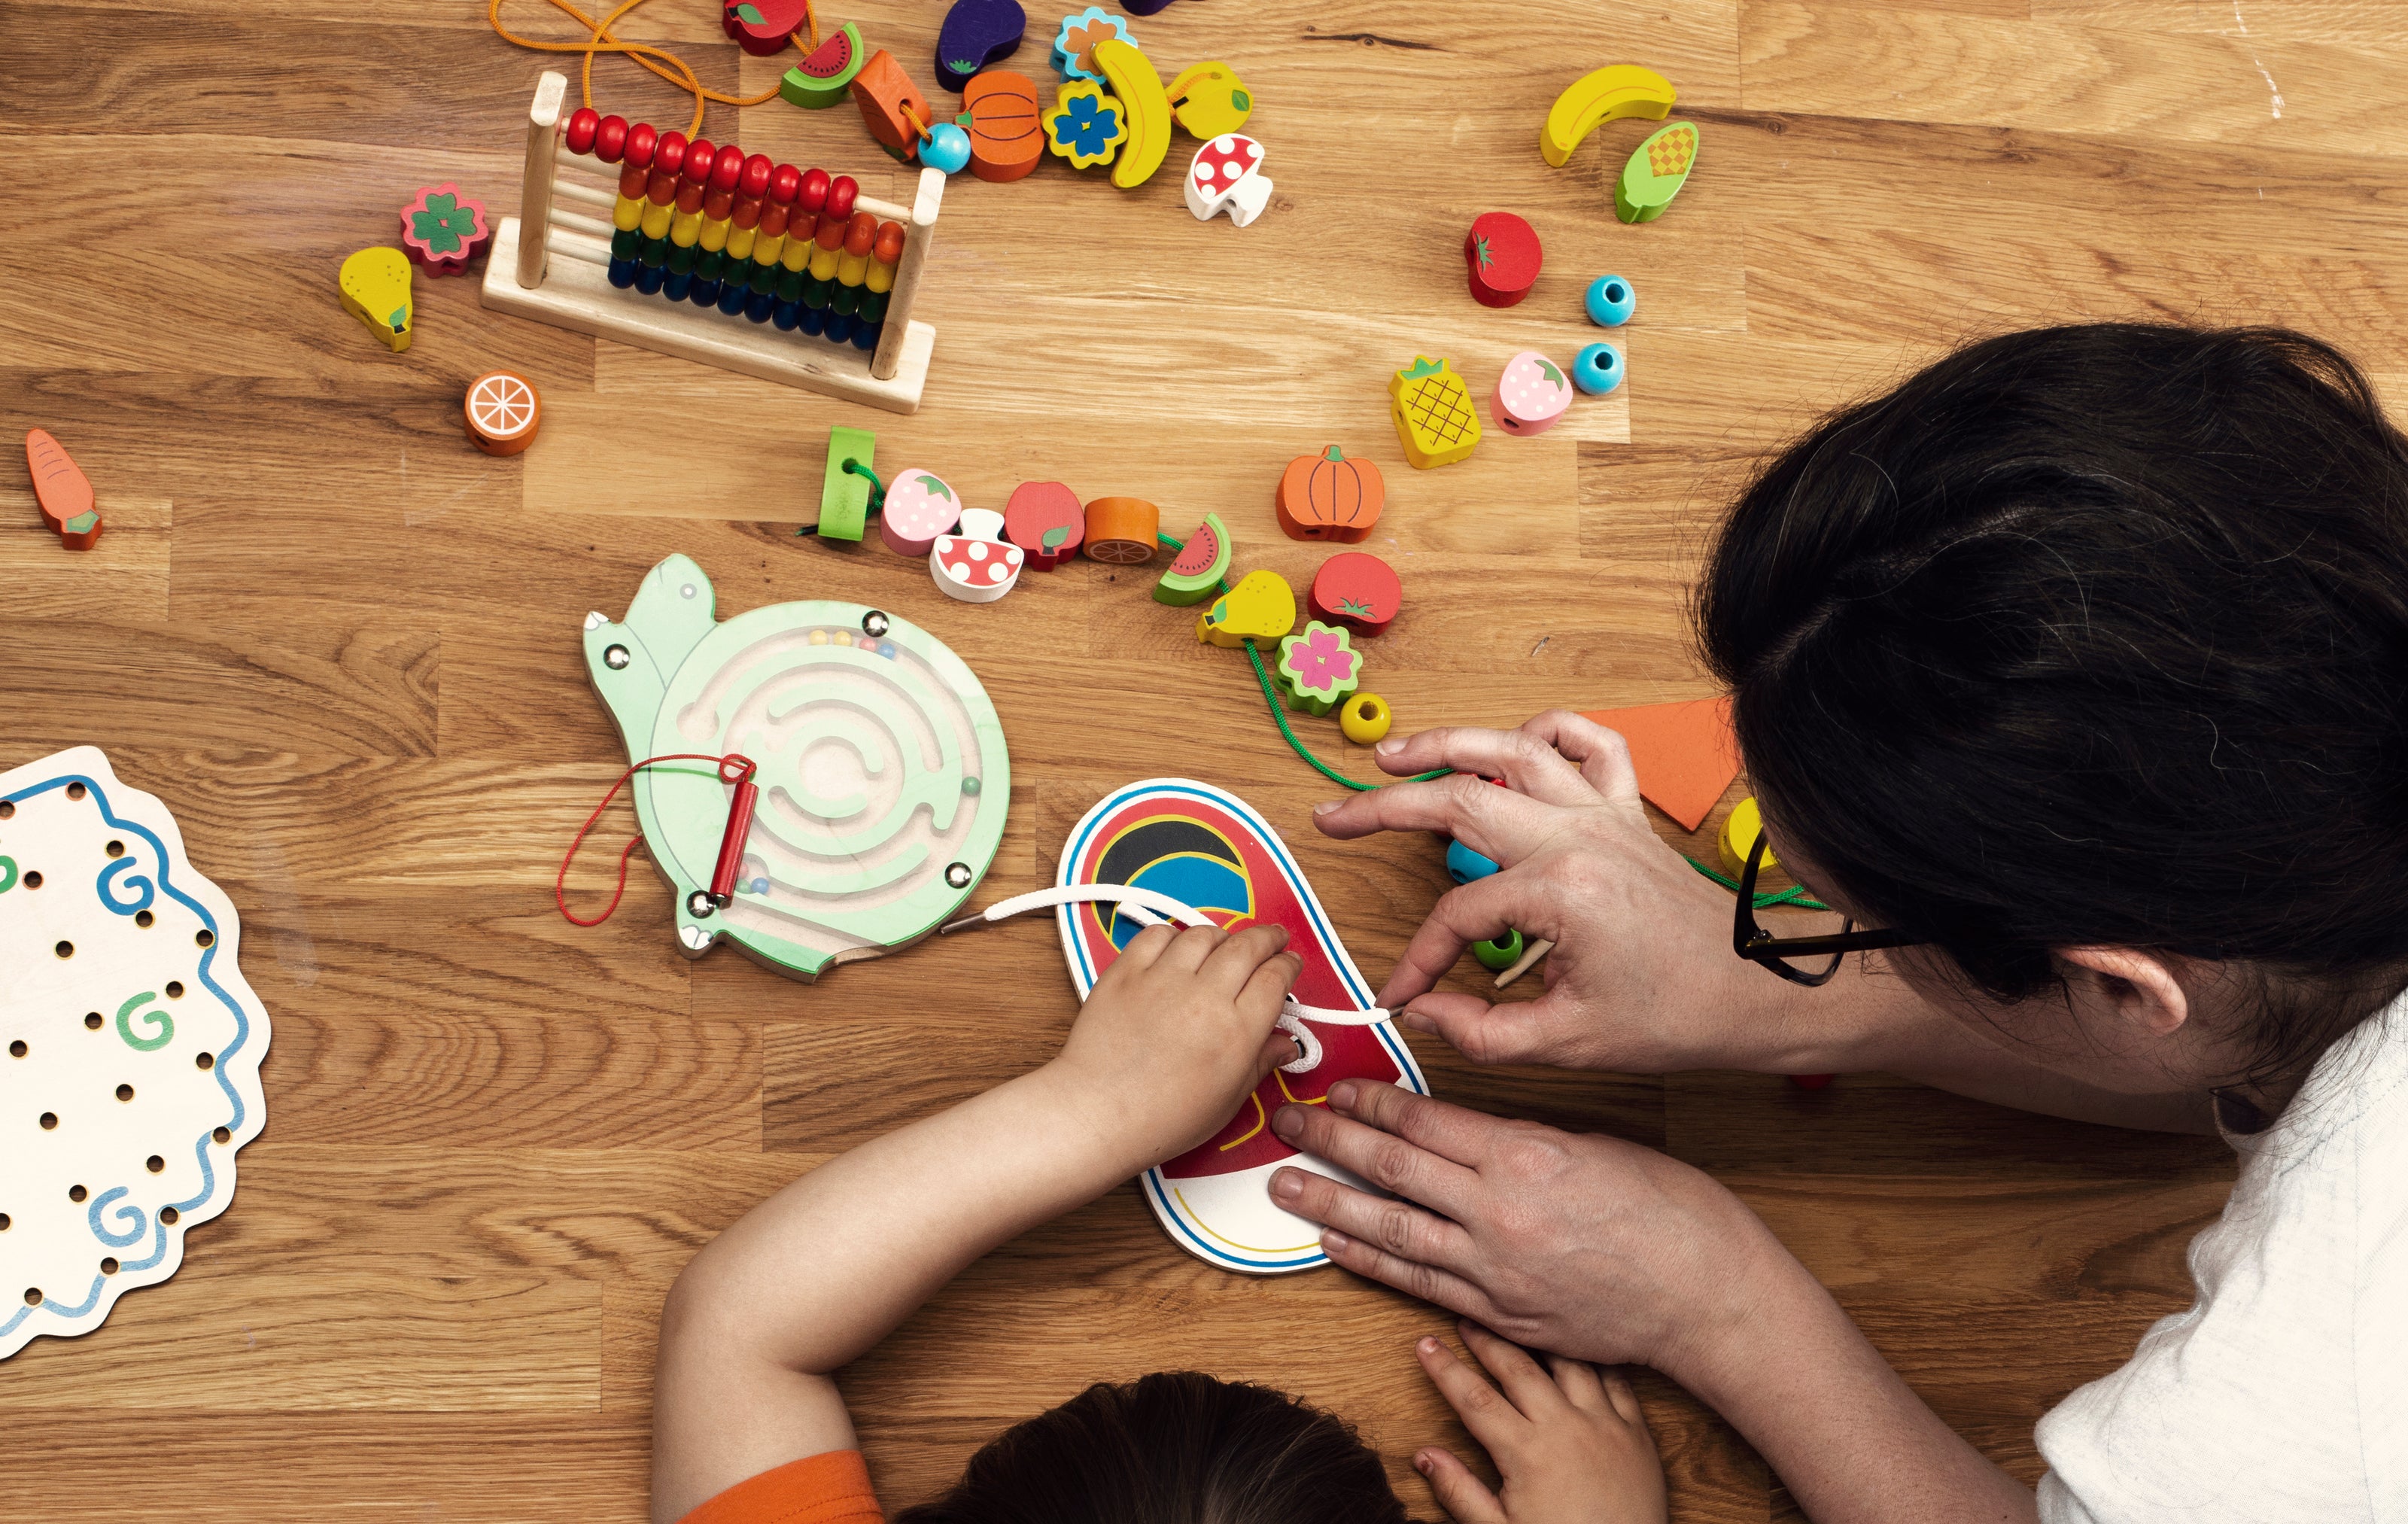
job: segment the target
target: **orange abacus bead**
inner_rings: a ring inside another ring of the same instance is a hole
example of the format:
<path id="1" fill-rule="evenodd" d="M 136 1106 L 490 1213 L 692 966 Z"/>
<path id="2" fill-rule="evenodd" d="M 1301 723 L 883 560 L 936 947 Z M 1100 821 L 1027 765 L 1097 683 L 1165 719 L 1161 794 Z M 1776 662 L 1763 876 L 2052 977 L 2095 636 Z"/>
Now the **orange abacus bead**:
<path id="1" fill-rule="evenodd" d="M 878 229 L 878 219 L 868 212 L 856 212 L 847 223 L 843 245 L 845 252 L 851 255 L 867 256 L 874 246 Z"/>
<path id="2" fill-rule="evenodd" d="M 649 171 L 639 166 L 630 165 L 624 167 L 619 180 L 618 191 L 621 196 L 632 200 L 639 200 L 644 198 L 649 180 Z"/>
<path id="3" fill-rule="evenodd" d="M 889 221 L 879 223 L 872 255 L 878 264 L 891 266 L 898 261 L 904 245 L 905 232 L 899 223 Z"/>
<path id="4" fill-rule="evenodd" d="M 713 192 L 706 194 L 703 205 L 703 212 L 709 222 L 728 222 L 732 216 L 734 196 L 732 192 Z"/>
<path id="5" fill-rule="evenodd" d="M 669 206 L 675 199 L 679 181 L 675 174 L 661 168 L 656 164 L 649 175 L 647 198 L 656 206 Z"/>

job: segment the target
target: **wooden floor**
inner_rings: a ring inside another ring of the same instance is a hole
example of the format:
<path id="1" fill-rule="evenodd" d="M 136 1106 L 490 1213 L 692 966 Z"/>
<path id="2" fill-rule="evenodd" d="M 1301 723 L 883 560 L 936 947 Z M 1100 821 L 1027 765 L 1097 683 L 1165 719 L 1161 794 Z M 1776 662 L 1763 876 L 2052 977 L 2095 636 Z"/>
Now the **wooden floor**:
<path id="1" fill-rule="evenodd" d="M 0 1367 L 0 1512 L 29 1520 L 631 1520 L 643 1511 L 652 1327 L 665 1288 L 694 1249 L 772 1187 L 853 1143 L 1038 1063 L 1073 1014 L 1055 939 L 1039 925 L 791 985 L 725 952 L 688 965 L 648 874 L 606 927 L 566 926 L 550 899 L 559 852 L 624 758 L 581 668 L 583 614 L 622 611 L 646 567 L 682 550 L 717 579 L 724 612 L 809 596 L 898 610 L 948 639 L 995 696 L 1015 755 L 1011 824 L 982 898 L 1046 883 L 1067 826 L 1107 787 L 1171 771 L 1233 787 L 1287 831 L 1358 959 L 1379 977 L 1444 882 L 1433 840 L 1325 844 L 1307 814 L 1330 789 L 1284 750 L 1244 667 L 1145 596 L 1150 579 L 1080 562 L 984 609 L 942 601 L 916 562 L 807 540 L 830 424 L 876 428 L 882 464 L 924 464 L 989 506 L 1025 478 L 1155 498 L 1174 534 L 1216 509 L 1253 566 L 1302 578 L 1320 556 L 1277 533 L 1269 499 L 1286 460 L 1334 441 L 1380 462 L 1392 495 L 1374 543 L 1403 573 L 1408 610 L 1369 661 L 1406 728 L 1702 695 L 1681 610 L 1700 538 L 1752 458 L 1810 416 L 1972 333 L 2103 315 L 2290 322 L 2343 341 L 2388 381 L 2408 369 L 2400 305 L 2378 274 L 2402 256 L 2408 14 L 2371 0 L 1678 0 L 1184 1 L 1134 29 L 1165 68 L 1225 58 L 1255 91 L 1277 197 L 1252 230 L 1189 219 L 1171 172 L 1130 194 L 1052 163 L 1019 185 L 953 182 L 924 295 L 939 337 L 924 411 L 900 420 L 482 312 L 471 280 L 420 281 L 416 346 L 390 355 L 338 308 L 334 271 L 421 185 L 450 180 L 509 212 L 536 58 L 494 38 L 475 0 L 0 0 L 0 110 L 12 187 L 0 205 L 0 426 L 52 429 L 97 482 L 110 527 L 93 554 L 62 554 L 15 480 L 0 484 L 0 767 L 90 740 L 179 813 L 194 859 L 242 909 L 244 970 L 275 1015 L 266 1112 L 231 1213 L 194 1232 L 185 1267 L 82 1341 L 41 1341 Z M 1810 1095 L 1766 1077 L 1481 1071 L 1416 1039 L 1439 1095 L 1653 1143 L 1716 1172 L 1763 1213 L 1944 1416 L 2026 1476 L 2034 1418 L 2186 1300 L 2183 1245 L 2219 1208 L 2231 1170 L 2220 1146 L 2039 1121 L 1870 1075 Z M 1422 1517 L 1439 1513 L 1406 1458 L 1454 1431 L 1409 1358 L 1437 1313 L 1332 1272 L 1260 1284 L 1210 1271 L 1170 1246 L 1126 1188 L 984 1261 L 845 1379 L 889 1503 L 926 1496 L 988 1435 L 1093 1381 L 1182 1364 L 1287 1386 L 1357 1420 Z M 1533 442 L 1493 435 L 1467 465 L 1410 471 L 1386 418 L 1385 377 L 1419 352 L 1452 356 L 1482 395 L 1511 352 L 1590 342 L 1579 291 L 1607 270 L 1636 283 L 1627 385 Z M 1662 70 L 1705 137 L 1691 185 L 1658 223 L 1618 225 L 1610 189 L 1640 124 L 1615 123 L 1554 171 L 1532 142 L 1554 93 L 1586 68 L 1625 60 Z M 1781 1517 L 1786 1496 L 1731 1432 L 1660 1381 L 1646 1388 L 1684 1520 Z M 848 109 L 810 116 L 773 102 L 706 131 L 900 190 Z M 1500 207 L 1536 223 L 1549 264 L 1530 301 L 1500 314 L 1468 298 L 1456 246 L 1474 214 Z M 543 437 L 515 461 L 475 453 L 456 421 L 466 379 L 507 364 L 543 388 Z M 739 55 L 707 0 L 653 0 L 628 26 L 756 91 L 783 65 Z M 856 19 L 925 85 L 940 3 L 904 0 Z M 666 88 L 609 62 L 595 70 L 603 108 L 682 124 Z M 1361 776 L 1368 759 L 1312 724 L 1321 755 Z M 561 33 L 535 0 L 511 0 L 521 28 Z M 607 882 L 600 850 L 577 875 L 589 904 Z M 1042 74 L 1049 15 L 1015 65 Z"/>

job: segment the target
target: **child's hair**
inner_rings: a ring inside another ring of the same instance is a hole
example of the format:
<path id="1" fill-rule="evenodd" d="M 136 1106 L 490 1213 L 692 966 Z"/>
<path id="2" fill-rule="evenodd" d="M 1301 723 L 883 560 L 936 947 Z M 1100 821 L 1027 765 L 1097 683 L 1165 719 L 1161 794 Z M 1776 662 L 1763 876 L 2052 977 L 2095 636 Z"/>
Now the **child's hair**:
<path id="1" fill-rule="evenodd" d="M 2098 324 L 2019 332 L 1967 346 L 1881 397 L 1834 413 L 1770 463 L 1741 498 L 1713 550 L 1696 608 L 1706 660 L 1734 692 L 1736 726 L 1755 787 L 1785 841 L 1868 920 L 1929 938 L 1974 986 L 2005 1001 L 2062 986 L 2053 949 L 2115 944 L 2240 966 L 2261 998 L 2237 1079 L 2291 1074 L 2400 987 L 2408 970 L 2408 919 L 2391 899 L 2408 855 L 2408 441 L 2385 420 L 2367 380 L 2330 345 L 2288 330 Z"/>
<path id="2" fill-rule="evenodd" d="M 941 1497 L 901 1512 L 893 1524 L 1406 1524 L 1407 1517 L 1378 1457 L 1341 1420 L 1278 1391 L 1182 1371 L 1150 1374 L 1129 1384 L 1096 1384 L 1069 1402 L 1010 1429 L 974 1454 L 961 1481 Z"/>

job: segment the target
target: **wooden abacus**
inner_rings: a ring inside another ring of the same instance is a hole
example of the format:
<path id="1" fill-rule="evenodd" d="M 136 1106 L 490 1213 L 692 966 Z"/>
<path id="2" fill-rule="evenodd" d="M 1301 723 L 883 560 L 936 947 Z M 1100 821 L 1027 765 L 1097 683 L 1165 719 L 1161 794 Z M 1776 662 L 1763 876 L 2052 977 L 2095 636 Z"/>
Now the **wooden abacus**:
<path id="1" fill-rule="evenodd" d="M 942 199 L 945 176 L 924 167 L 910 208 L 860 194 L 854 181 L 740 152 L 581 110 L 564 122 L 565 75 L 544 71 L 531 105 L 520 217 L 504 219 L 494 235 L 480 294 L 486 308 L 906 414 L 918 410 L 932 353 L 935 329 L 910 317 Z M 616 178 L 610 189 L 555 174 L 561 169 Z M 605 213 L 593 217 L 558 204 L 580 201 Z"/>

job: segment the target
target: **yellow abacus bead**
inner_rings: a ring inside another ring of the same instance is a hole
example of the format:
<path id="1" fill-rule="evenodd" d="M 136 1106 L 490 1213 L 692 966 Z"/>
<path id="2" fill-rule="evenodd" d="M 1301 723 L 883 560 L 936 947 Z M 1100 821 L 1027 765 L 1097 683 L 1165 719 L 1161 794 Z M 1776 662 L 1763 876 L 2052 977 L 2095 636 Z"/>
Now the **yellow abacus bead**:
<path id="1" fill-rule="evenodd" d="M 680 211 L 673 216 L 669 235 L 670 241 L 678 247 L 692 248 L 696 244 L 700 235 L 702 217 L 700 211 L 689 212 Z"/>
<path id="2" fill-rule="evenodd" d="M 782 235 L 759 237 L 751 248 L 751 257 L 757 264 L 765 266 L 776 265 L 788 239 Z"/>
<path id="3" fill-rule="evenodd" d="M 613 226 L 622 231 L 638 228 L 647 203 L 640 199 L 620 195 L 614 203 L 612 218 Z"/>
<path id="4" fill-rule="evenodd" d="M 699 240 L 699 247 L 705 252 L 716 252 L 724 249 L 728 241 L 731 229 L 727 219 L 706 220 L 703 225 Z"/>
<path id="5" fill-rule="evenodd" d="M 884 293 L 892 289 L 896 276 L 896 266 L 891 264 L 873 264 L 867 273 L 865 283 L 867 290 L 872 293 Z"/>
<path id="6" fill-rule="evenodd" d="M 1391 727 L 1392 716 L 1387 702 L 1377 695 L 1358 694 L 1348 698 L 1340 709 L 1340 728 L 1347 740 L 1357 744 L 1370 745 L 1384 738 Z"/>
<path id="7" fill-rule="evenodd" d="M 661 238 L 666 236 L 675 212 L 673 204 L 646 204 L 640 224 L 641 229 L 647 238 Z"/>
<path id="8" fill-rule="evenodd" d="M 1741 873 L 1762 828 L 1759 806 L 1753 797 L 1741 800 L 1726 821 L 1718 839 L 1719 855 L 1727 871 L 1734 877 Z M 1776 855 L 1768 848 L 1760 865 L 1766 870 L 1778 867 Z"/>
<path id="9" fill-rule="evenodd" d="M 796 240 L 790 239 L 780 259 L 783 268 L 789 271 L 800 271 L 806 266 L 811 251 L 815 246 L 810 240 Z"/>
<path id="10" fill-rule="evenodd" d="M 863 284 L 869 262 L 868 255 L 846 253 L 839 260 L 836 278 L 840 285 L 856 287 Z"/>
<path id="11" fill-rule="evenodd" d="M 751 257 L 758 233 L 757 228 L 734 228 L 725 246 L 727 254 L 734 260 L 747 260 Z"/>
<path id="12" fill-rule="evenodd" d="M 814 247 L 810 265 L 810 272 L 812 278 L 820 280 L 830 280 L 834 278 L 842 256 L 840 249 L 833 250 Z"/>

